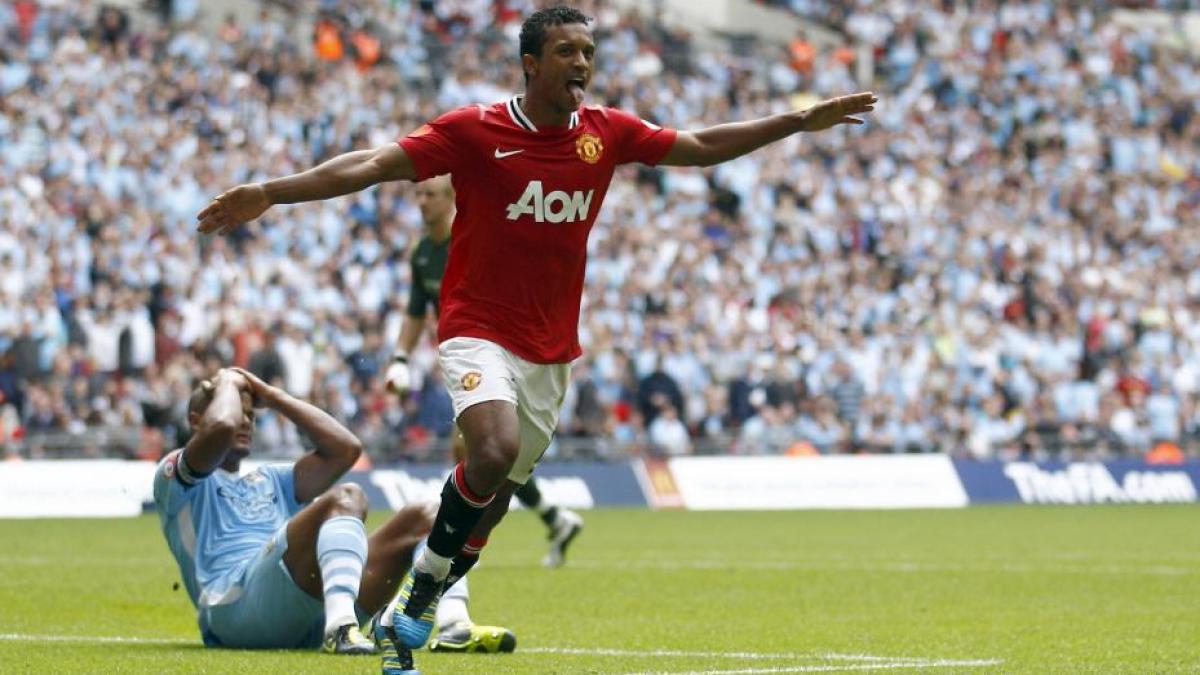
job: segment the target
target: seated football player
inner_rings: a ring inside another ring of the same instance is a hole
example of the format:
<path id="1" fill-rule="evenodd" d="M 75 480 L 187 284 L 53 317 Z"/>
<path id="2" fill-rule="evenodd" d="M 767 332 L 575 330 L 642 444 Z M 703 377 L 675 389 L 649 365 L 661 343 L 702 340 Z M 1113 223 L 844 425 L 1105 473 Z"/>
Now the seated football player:
<path id="1" fill-rule="evenodd" d="M 430 530 L 436 504 L 404 507 L 368 538 L 364 523 L 368 504 L 363 489 L 353 484 L 334 485 L 362 454 L 359 440 L 331 416 L 240 369 L 224 369 L 195 389 L 188 403 L 188 421 L 194 433 L 184 448 L 169 453 L 157 466 L 153 493 L 163 531 L 197 613 L 201 635 L 205 645 L 247 648 L 296 648 L 321 646 L 326 653 L 371 654 L 378 650 L 359 630 L 360 620 L 378 612 L 394 596 L 418 546 Z M 294 463 L 263 466 L 242 474 L 240 464 L 248 455 L 253 436 L 255 407 L 271 408 L 291 421 L 312 440 L 317 448 Z M 463 640 L 462 651 L 497 651 L 516 642 L 505 629 L 480 627 L 478 633 Z M 454 591 L 465 609 L 465 583 Z"/>

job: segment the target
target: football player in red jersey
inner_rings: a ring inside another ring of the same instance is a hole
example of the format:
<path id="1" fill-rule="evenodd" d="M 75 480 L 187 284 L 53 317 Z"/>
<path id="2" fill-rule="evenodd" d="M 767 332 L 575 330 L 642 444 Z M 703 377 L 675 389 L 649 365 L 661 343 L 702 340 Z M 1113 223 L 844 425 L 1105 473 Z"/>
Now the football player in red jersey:
<path id="1" fill-rule="evenodd" d="M 407 357 L 425 334 L 426 318 L 431 309 L 435 322 L 439 312 L 440 289 L 444 275 L 451 239 L 455 194 L 448 177 L 440 176 L 424 181 L 418 186 L 416 199 L 425 223 L 425 233 L 411 253 L 411 279 L 409 299 L 393 359 L 384 376 L 387 390 L 404 397 L 409 391 L 413 380 Z M 576 536 L 582 531 L 583 521 L 578 514 L 564 507 L 556 506 L 542 495 L 536 478 L 532 477 L 515 490 L 515 496 L 526 507 L 540 516 L 548 531 L 549 549 L 543 561 L 546 567 L 558 567 L 565 563 L 566 551 Z M 452 433 L 452 450 L 455 463 L 463 461 L 468 457 L 465 441 L 457 430 Z"/>
<path id="2" fill-rule="evenodd" d="M 877 98 L 869 91 L 823 101 L 811 108 L 689 132 L 663 128 L 613 108 L 582 105 L 593 72 L 595 47 L 585 14 L 561 6 L 535 12 L 524 22 L 520 36 L 520 58 L 526 81 L 525 94 L 492 106 L 468 106 L 442 115 L 393 144 L 343 154 L 305 172 L 260 183 L 239 185 L 218 196 L 198 216 L 200 233 L 224 233 L 263 214 L 271 205 L 320 200 L 355 192 L 385 181 L 415 180 L 449 173 L 456 192 L 454 235 L 442 288 L 438 334 L 441 365 L 468 448 L 468 460 L 459 464 L 443 488 L 441 505 L 427 547 L 405 579 L 393 611 L 385 613 L 380 624 L 400 660 L 385 661 L 385 672 L 400 673 L 412 667 L 406 650 L 422 646 L 429 637 L 439 594 L 474 565 L 491 529 L 503 517 L 513 491 L 528 478 L 549 443 L 568 380 L 570 362 L 580 354 L 577 329 L 586 260 L 586 241 L 617 165 L 634 162 L 679 166 L 708 166 L 727 161 L 794 134 L 863 122 L 856 115 L 872 111 Z"/>

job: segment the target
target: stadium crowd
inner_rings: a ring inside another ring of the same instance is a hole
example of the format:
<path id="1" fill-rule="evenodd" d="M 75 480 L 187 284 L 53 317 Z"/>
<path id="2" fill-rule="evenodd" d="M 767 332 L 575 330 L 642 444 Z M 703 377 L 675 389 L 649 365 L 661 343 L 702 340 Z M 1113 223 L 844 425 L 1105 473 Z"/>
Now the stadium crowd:
<path id="1" fill-rule="evenodd" d="M 1172 454 L 1196 451 L 1200 420 L 1200 62 L 1086 7 L 1044 1 L 992 3 L 841 2 L 846 45 L 869 45 L 875 57 L 873 82 L 856 82 L 855 50 L 789 46 L 707 49 L 680 28 L 594 0 L 578 4 L 593 16 L 600 57 L 590 98 L 681 129 L 758 116 L 873 87 L 882 103 L 866 127 L 790 140 L 709 171 L 622 168 L 593 233 L 581 333 L 585 355 L 576 365 L 562 420 L 562 449 L 769 453 L 944 451 L 983 457 L 1052 452 Z M 358 431 L 376 458 L 428 457 L 450 432 L 450 401 L 437 373 L 432 340 L 412 356 L 424 382 L 402 403 L 383 390 L 381 377 L 399 330 L 409 279 L 407 252 L 422 230 L 410 185 L 392 184 L 350 198 L 282 209 L 228 238 L 198 238 L 194 216 L 223 186 L 298 171 L 342 151 L 386 143 L 454 106 L 502 99 L 520 89 L 514 37 L 530 1 L 326 2 L 312 33 L 296 34 L 297 19 L 266 8 L 253 25 L 227 19 L 212 33 L 191 22 L 160 23 L 95 3 L 18 0 L 0 7 L 0 443 L 98 427 L 143 427 L 142 452 L 172 447 L 184 433 L 182 407 L 194 382 L 227 362 L 242 365 L 323 407 Z M 258 440 L 286 453 L 302 441 L 269 414 L 261 418 Z"/>

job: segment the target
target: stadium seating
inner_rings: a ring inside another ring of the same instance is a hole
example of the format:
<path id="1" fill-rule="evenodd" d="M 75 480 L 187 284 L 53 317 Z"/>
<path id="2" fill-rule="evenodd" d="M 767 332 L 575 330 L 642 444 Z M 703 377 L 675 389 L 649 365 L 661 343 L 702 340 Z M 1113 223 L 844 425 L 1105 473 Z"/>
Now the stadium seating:
<path id="1" fill-rule="evenodd" d="M 984 457 L 1058 453 L 1139 454 L 1166 444 L 1194 452 L 1200 435 L 1200 274 L 1193 265 L 1200 248 L 1200 61 L 1100 12 L 1047 2 L 1006 3 L 997 11 L 942 10 L 943 3 L 789 3 L 841 8 L 826 15 L 845 47 L 758 44 L 751 52 L 703 47 L 687 30 L 593 0 L 600 66 L 590 100 L 622 107 L 662 124 L 687 128 L 762 115 L 870 87 L 883 99 L 867 127 L 797 138 L 706 172 L 623 168 L 593 234 L 581 333 L 586 355 L 577 365 L 556 454 L 660 453 L 947 452 Z M 199 238 L 193 216 L 224 186 L 302 169 L 339 152 L 389 141 L 453 106 L 503 97 L 520 88 L 513 37 L 527 2 L 391 3 L 371 0 L 305 21 L 325 20 L 343 49 L 320 51 L 273 6 L 256 22 L 173 23 L 89 3 L 5 3 L 0 10 L 0 447 L 26 455 L 44 451 L 37 440 L 96 428 L 143 429 L 136 452 L 151 455 L 184 437 L 182 404 L 193 381 L 225 363 L 247 364 L 352 424 L 378 459 L 440 457 L 449 399 L 432 376 L 403 403 L 383 391 L 380 375 L 396 337 L 409 282 L 406 251 L 422 227 L 408 185 L 394 184 L 351 198 L 278 210 L 228 239 Z M 295 453 L 303 441 L 267 414 L 259 438 L 276 453 Z M 431 373 L 435 354 L 428 343 L 412 357 L 418 372 Z M 366 36 L 383 46 L 376 61 L 353 49 Z M 856 61 L 863 48 L 872 57 L 869 82 Z"/>

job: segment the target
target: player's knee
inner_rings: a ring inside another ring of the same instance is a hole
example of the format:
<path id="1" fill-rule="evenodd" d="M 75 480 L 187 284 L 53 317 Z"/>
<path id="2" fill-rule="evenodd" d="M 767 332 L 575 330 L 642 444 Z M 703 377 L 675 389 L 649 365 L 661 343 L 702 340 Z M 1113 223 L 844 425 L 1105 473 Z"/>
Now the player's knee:
<path id="1" fill-rule="evenodd" d="M 358 485 L 354 483 L 346 483 L 336 486 L 327 492 L 324 499 L 327 503 L 328 517 L 351 516 L 365 520 L 368 508 L 368 500 L 365 491 Z"/>
<path id="2" fill-rule="evenodd" d="M 519 454 L 519 444 L 516 438 L 511 439 L 496 435 L 484 437 L 471 452 L 468 464 L 474 464 L 478 466 L 481 472 L 496 479 L 497 484 L 505 478 L 511 469 Z"/>
<path id="3" fill-rule="evenodd" d="M 452 437 L 452 450 L 455 461 L 460 462 L 466 460 L 468 456 L 467 444 L 461 432 L 455 430 Z"/>

